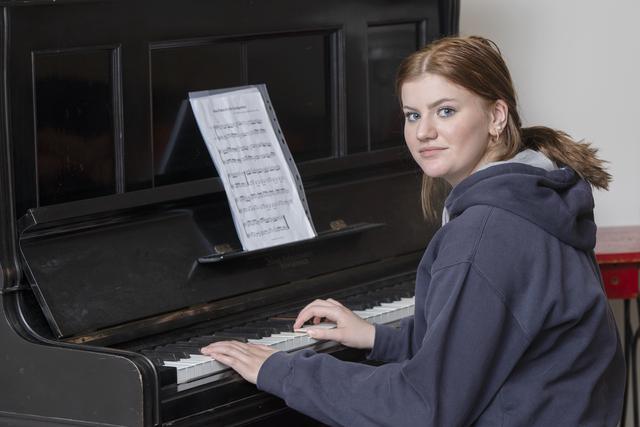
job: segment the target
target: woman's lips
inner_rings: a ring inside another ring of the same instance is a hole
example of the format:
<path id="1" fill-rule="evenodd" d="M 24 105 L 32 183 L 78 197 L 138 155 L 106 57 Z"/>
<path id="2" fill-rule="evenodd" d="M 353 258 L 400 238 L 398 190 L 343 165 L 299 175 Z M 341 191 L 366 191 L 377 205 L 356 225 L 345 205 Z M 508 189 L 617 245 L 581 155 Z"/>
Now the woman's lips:
<path id="1" fill-rule="evenodd" d="M 428 148 L 423 148 L 419 150 L 420 157 L 427 158 L 435 156 L 440 152 L 446 150 L 446 148 L 444 147 L 426 147 Z"/>

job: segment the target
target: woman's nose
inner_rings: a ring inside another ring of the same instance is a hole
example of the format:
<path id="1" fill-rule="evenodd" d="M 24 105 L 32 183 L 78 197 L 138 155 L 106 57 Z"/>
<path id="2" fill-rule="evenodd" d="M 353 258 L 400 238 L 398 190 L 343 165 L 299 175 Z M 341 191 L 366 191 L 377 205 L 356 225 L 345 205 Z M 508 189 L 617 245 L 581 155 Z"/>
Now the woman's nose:
<path id="1" fill-rule="evenodd" d="M 425 140 L 434 139 L 437 135 L 436 129 L 430 121 L 423 118 L 419 123 L 416 130 L 416 136 L 418 140 Z"/>

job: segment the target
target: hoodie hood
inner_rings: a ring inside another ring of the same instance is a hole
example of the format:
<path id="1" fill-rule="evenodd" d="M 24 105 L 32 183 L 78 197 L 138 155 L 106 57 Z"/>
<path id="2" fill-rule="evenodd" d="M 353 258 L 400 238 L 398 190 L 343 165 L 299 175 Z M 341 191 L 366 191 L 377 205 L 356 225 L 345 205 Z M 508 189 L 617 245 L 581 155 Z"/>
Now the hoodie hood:
<path id="1" fill-rule="evenodd" d="M 472 174 L 453 188 L 445 203 L 446 212 L 451 220 L 460 215 L 468 208 L 477 205 L 493 206 L 508 211 L 533 223 L 564 242 L 576 248 L 587 251 L 593 250 L 595 243 L 596 227 L 593 216 L 594 201 L 589 184 L 583 180 L 570 168 L 544 168 L 516 162 L 499 162 Z"/>

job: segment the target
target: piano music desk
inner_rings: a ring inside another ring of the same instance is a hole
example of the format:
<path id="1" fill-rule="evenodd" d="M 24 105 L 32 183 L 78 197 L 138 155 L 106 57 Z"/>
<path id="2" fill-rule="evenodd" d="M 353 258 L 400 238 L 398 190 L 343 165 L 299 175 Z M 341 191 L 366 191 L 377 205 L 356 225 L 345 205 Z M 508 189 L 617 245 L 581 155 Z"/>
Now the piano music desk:
<path id="1" fill-rule="evenodd" d="M 624 303 L 624 350 L 627 372 L 631 361 L 633 409 L 634 426 L 639 426 L 636 351 L 638 340 L 640 336 L 640 327 L 634 332 L 630 315 L 630 304 L 632 300 L 636 301 L 638 315 L 640 316 L 640 300 L 638 296 L 640 284 L 640 226 L 617 226 L 598 228 L 595 252 L 597 261 L 600 267 L 606 294 L 609 299 L 622 299 Z M 622 417 L 621 426 L 625 427 L 626 413 L 626 403 L 628 384 L 628 380 L 625 389 L 625 398 Z"/>

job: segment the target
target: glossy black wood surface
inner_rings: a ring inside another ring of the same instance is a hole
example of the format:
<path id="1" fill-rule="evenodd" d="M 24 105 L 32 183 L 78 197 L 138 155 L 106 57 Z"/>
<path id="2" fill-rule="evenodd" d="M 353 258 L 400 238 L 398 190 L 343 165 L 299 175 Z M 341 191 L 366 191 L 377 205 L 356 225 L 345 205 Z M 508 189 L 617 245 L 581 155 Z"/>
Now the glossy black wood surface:
<path id="1" fill-rule="evenodd" d="M 188 111 L 181 126 L 180 107 L 188 91 L 266 82 L 290 148 L 300 162 L 332 158 L 389 147 L 402 147 L 397 104 L 388 82 L 403 55 L 441 34 L 438 3 L 409 1 L 399 4 L 389 1 L 363 2 L 281 3 L 223 0 L 182 2 L 178 8 L 173 1 L 159 0 L 151 2 L 67 2 L 6 8 L 13 47 L 6 54 L 11 83 L 9 103 L 12 139 L 20 141 L 14 152 L 14 165 L 20 185 L 15 189 L 17 216 L 28 208 L 153 187 L 188 180 L 204 178 L 212 174 Z M 194 146 L 178 154 L 192 169 L 171 165 L 172 142 L 183 139 Z"/>
<path id="2" fill-rule="evenodd" d="M 234 0 L 31 0 L 0 2 L 0 328 L 0 426 L 319 425 L 235 377 L 183 393 L 160 385 L 155 366 L 135 351 L 142 346 L 164 342 L 194 327 L 227 325 L 320 296 L 330 295 L 390 276 L 412 271 L 436 225 L 423 222 L 418 205 L 419 177 L 404 147 L 392 79 L 400 57 L 435 38 L 457 32 L 458 0 L 329 0 L 321 2 Z M 325 231 L 333 220 L 386 225 L 363 233 L 242 258 L 217 265 L 201 265 L 196 260 L 221 242 L 238 246 L 222 187 L 211 165 L 185 99 L 189 91 L 265 82 L 288 143 L 301 172 L 316 229 Z M 360 361 L 362 354 L 339 350 L 337 356 Z"/>

